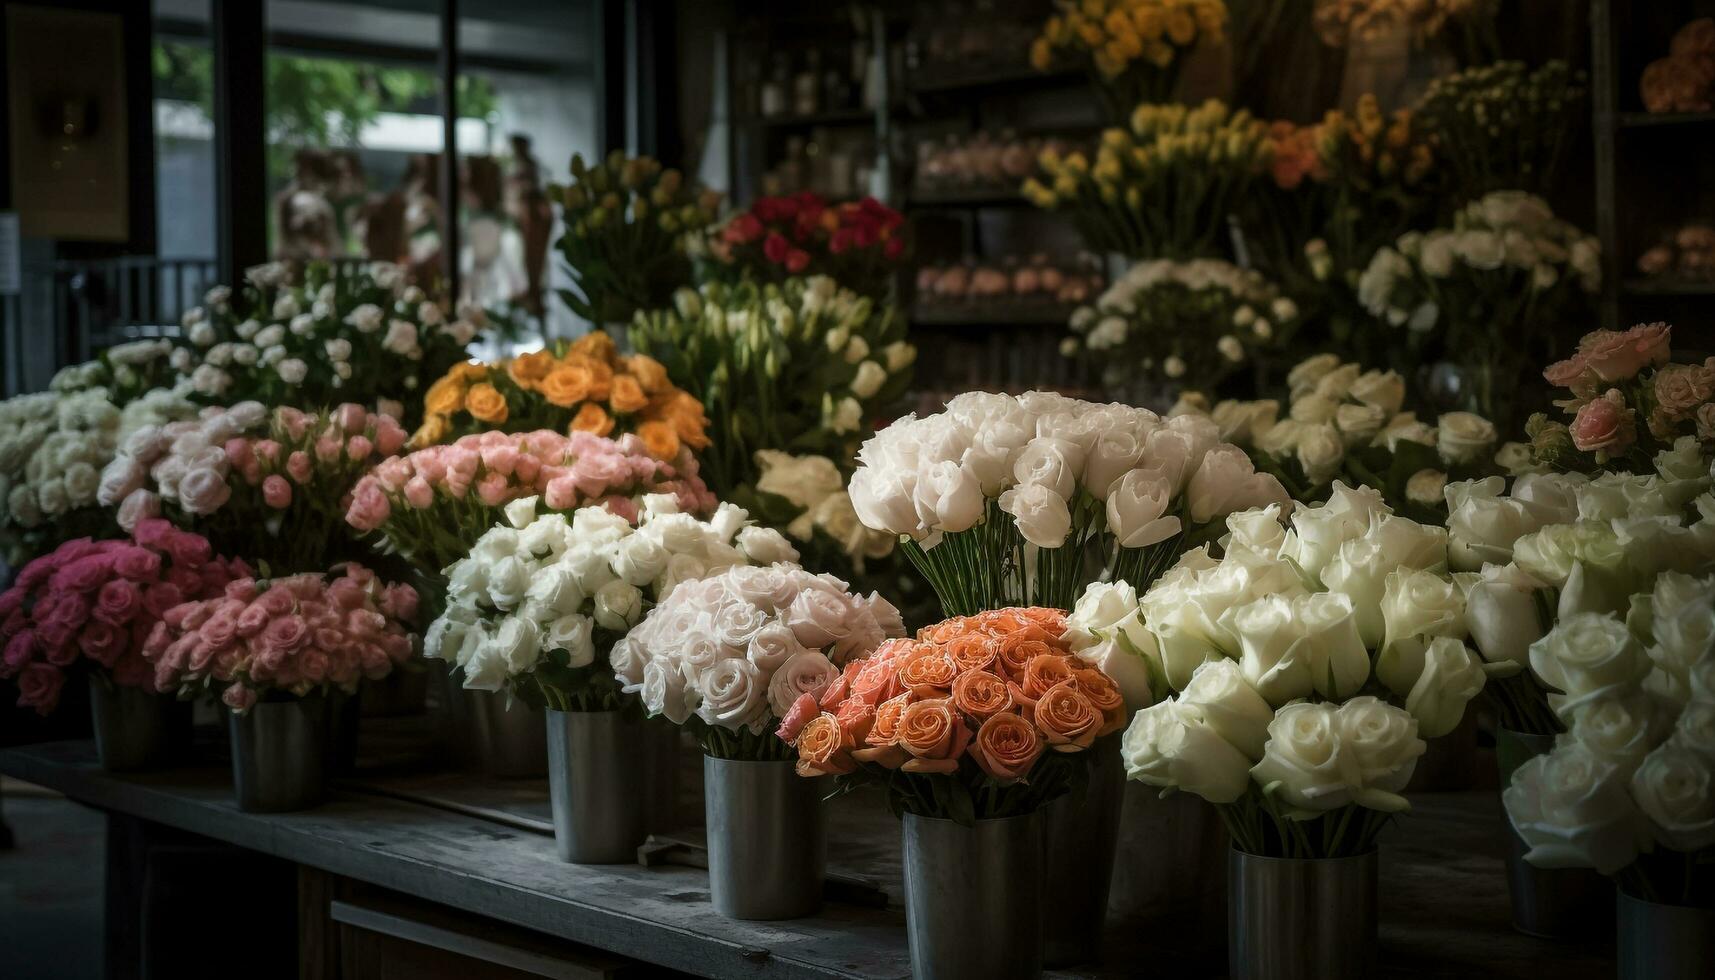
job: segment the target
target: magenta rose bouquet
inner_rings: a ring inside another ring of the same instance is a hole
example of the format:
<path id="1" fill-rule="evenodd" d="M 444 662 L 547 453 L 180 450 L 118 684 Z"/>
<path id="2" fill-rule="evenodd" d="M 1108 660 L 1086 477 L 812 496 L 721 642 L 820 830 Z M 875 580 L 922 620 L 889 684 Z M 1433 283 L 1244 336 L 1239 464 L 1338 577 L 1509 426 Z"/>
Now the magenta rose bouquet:
<path id="1" fill-rule="evenodd" d="M 71 541 L 26 565 L 12 586 L 0 595 L 0 679 L 16 679 L 20 692 L 18 704 L 45 715 L 55 708 L 68 671 L 89 670 L 117 685 L 156 691 L 154 670 L 141 654 L 148 636 L 167 611 L 187 601 L 221 595 L 230 580 L 250 574 L 245 564 L 216 557 L 206 537 L 174 528 L 165 520 L 151 519 L 139 522 L 130 540 L 93 541 L 87 538 Z"/>
<path id="2" fill-rule="evenodd" d="M 319 414 L 281 406 L 271 411 L 252 401 L 205 410 L 200 419 L 143 429 L 129 437 L 104 472 L 98 496 L 103 505 L 118 506 L 121 527 L 155 514 L 206 533 L 219 551 L 261 561 L 274 574 L 316 571 L 368 554 L 343 521 L 352 488 L 375 462 L 400 450 L 408 437 L 396 420 L 349 402 Z"/>
<path id="3" fill-rule="evenodd" d="M 491 431 L 465 436 L 448 445 L 432 446 L 383 461 L 357 483 L 345 519 L 357 532 L 378 534 L 384 550 L 400 554 L 431 579 L 439 582 L 442 571 L 468 555 L 472 544 L 502 518 L 504 506 L 513 501 L 539 495 L 542 510 L 570 512 L 589 505 L 602 505 L 635 525 L 641 499 L 648 494 L 674 495 L 681 512 L 705 517 L 718 503 L 698 474 L 698 464 L 685 448 L 669 462 L 650 457 L 640 437 L 629 433 L 616 441 L 580 431 L 565 435 L 549 430 L 515 434 Z"/>
<path id="4" fill-rule="evenodd" d="M 228 707 L 243 714 L 262 696 L 299 697 L 336 688 L 352 694 L 361 680 L 380 680 L 412 655 L 419 596 L 409 585 L 385 584 L 372 572 L 352 562 L 333 574 L 304 573 L 268 581 L 246 576 L 226 583 L 220 594 L 168 608 L 142 644 L 141 655 L 153 667 L 153 681 L 161 691 L 177 691 L 181 696 L 217 692 Z"/>

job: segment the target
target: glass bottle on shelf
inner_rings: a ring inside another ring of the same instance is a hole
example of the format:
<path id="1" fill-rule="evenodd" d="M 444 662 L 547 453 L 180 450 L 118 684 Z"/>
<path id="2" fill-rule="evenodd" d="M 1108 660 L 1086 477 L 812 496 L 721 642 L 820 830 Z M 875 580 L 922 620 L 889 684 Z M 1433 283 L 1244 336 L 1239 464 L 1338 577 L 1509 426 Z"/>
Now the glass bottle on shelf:
<path id="1" fill-rule="evenodd" d="M 787 113 L 788 91 L 790 83 L 790 67 L 787 55 L 783 52 L 776 52 L 772 60 L 769 76 L 760 86 L 759 107 L 760 115 L 764 117 L 774 117 Z"/>
<path id="2" fill-rule="evenodd" d="M 802 116 L 814 115 L 818 110 L 821 58 L 819 48 L 810 48 L 805 54 L 803 66 L 794 78 L 793 91 L 793 113 Z"/>

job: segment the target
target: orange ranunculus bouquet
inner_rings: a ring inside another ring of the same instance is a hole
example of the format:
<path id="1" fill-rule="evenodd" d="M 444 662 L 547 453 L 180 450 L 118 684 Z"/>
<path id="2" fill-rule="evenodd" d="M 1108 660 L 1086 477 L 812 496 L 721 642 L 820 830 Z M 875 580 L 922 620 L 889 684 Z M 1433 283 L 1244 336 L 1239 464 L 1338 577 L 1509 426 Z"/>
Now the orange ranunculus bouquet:
<path id="1" fill-rule="evenodd" d="M 884 785 L 893 811 L 965 822 L 1031 813 L 1084 777 L 1085 751 L 1100 738 L 1126 727 L 1125 702 L 1112 678 L 1073 656 L 1066 640 L 1066 614 L 1054 609 L 1014 607 L 949 619 L 921 630 L 916 639 L 887 640 L 869 658 L 849 664 L 843 676 L 818 697 L 802 695 L 782 723 L 778 735 L 798 750 L 798 771 L 803 776 L 837 775 L 847 787 L 870 778 Z"/>
<path id="2" fill-rule="evenodd" d="M 526 432 L 549 428 L 566 434 L 581 431 L 612 438 L 635 432 L 655 459 L 673 459 L 682 445 L 694 451 L 708 447 L 708 420 L 699 400 L 672 384 L 663 365 L 645 354 L 620 355 L 610 336 L 597 330 L 574 342 L 492 363 L 458 363 L 428 389 L 424 399 L 424 423 L 413 439 L 413 446 L 429 446 L 481 431 Z"/>

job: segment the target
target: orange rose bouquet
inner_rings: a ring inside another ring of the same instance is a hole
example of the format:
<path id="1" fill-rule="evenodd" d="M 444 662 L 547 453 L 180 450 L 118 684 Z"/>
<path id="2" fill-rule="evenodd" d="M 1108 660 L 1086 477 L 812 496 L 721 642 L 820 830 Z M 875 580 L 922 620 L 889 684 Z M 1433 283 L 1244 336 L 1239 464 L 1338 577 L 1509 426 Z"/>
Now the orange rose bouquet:
<path id="1" fill-rule="evenodd" d="M 428 389 L 424 399 L 424 422 L 412 441 L 419 446 L 432 445 L 481 431 L 496 430 L 512 433 L 549 429 L 567 433 L 582 431 L 609 438 L 635 432 L 655 459 L 672 460 L 683 446 L 697 451 L 710 445 L 702 402 L 672 384 L 663 365 L 645 354 L 620 355 L 612 338 L 600 331 L 587 334 L 573 343 L 491 363 L 458 363 Z"/>
<path id="2" fill-rule="evenodd" d="M 871 777 L 884 783 L 894 813 L 951 819 L 962 824 L 1034 812 L 1083 777 L 1082 756 L 1098 739 L 1126 726 L 1126 704 L 1116 684 L 1102 671 L 1071 656 L 1065 613 L 1053 609 L 1015 607 L 952 618 L 919 631 L 917 638 L 886 641 L 869 659 L 849 665 L 841 678 L 818 696 L 801 695 L 786 715 L 777 734 L 796 749 L 800 776 Z"/>

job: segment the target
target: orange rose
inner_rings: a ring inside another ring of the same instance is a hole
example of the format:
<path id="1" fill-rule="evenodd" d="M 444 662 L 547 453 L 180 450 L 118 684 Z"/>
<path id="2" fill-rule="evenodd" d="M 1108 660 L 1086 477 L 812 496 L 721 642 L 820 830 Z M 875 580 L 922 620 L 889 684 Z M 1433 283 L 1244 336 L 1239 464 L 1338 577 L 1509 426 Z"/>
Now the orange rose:
<path id="1" fill-rule="evenodd" d="M 609 400 L 610 407 L 616 412 L 630 414 L 638 411 L 648 404 L 648 400 L 637 380 L 629 375 L 618 375 L 613 378 Z"/>
<path id="2" fill-rule="evenodd" d="M 596 401 L 607 401 L 611 395 L 614 373 L 606 360 L 586 359 L 580 362 L 589 371 L 589 399 Z"/>
<path id="3" fill-rule="evenodd" d="M 898 721 L 897 742 L 913 757 L 900 768 L 908 772 L 950 774 L 957 770 L 960 758 L 971 738 L 971 732 L 946 698 L 914 701 L 905 707 Z"/>
<path id="4" fill-rule="evenodd" d="M 409 439 L 412 448 L 420 448 L 438 444 L 445 440 L 449 427 L 445 415 L 431 414 L 426 416 L 421 426 Z"/>
<path id="5" fill-rule="evenodd" d="M 1126 708 L 1123 696 L 1115 683 L 1102 671 L 1093 667 L 1074 668 L 1074 682 L 1076 687 L 1103 716 L 1104 722 L 1097 734 L 1098 738 L 1111 732 L 1125 727 L 1127 723 Z"/>
<path id="6" fill-rule="evenodd" d="M 969 633 L 948 639 L 943 647 L 947 656 L 960 672 L 986 670 L 996 659 L 998 645 L 992 638 L 976 633 Z"/>
<path id="7" fill-rule="evenodd" d="M 614 427 L 613 419 L 598 405 L 587 401 L 578 412 L 570 424 L 570 431 L 582 431 L 605 437 L 611 433 Z"/>
<path id="8" fill-rule="evenodd" d="M 666 368 L 657 360 L 645 354 L 635 354 L 623 360 L 628 373 L 635 377 L 644 392 L 653 395 L 669 389 L 671 384 Z"/>
<path id="9" fill-rule="evenodd" d="M 808 722 L 799 733 L 797 745 L 799 756 L 796 768 L 801 776 L 810 776 L 847 773 L 857 768 L 845 744 L 842 727 L 834 715 L 824 713 Z"/>
<path id="10" fill-rule="evenodd" d="M 933 625 L 922 628 L 919 632 L 919 640 L 936 643 L 948 643 L 970 630 L 972 624 L 969 617 L 955 617 Z"/>
<path id="11" fill-rule="evenodd" d="M 1032 720 L 1051 746 L 1057 751 L 1065 752 L 1078 751 L 1088 747 L 1094 740 L 1103 722 L 1103 717 L 1086 696 L 1079 692 L 1073 680 L 1068 679 L 1048 689 L 1037 701 L 1032 712 Z"/>
<path id="12" fill-rule="evenodd" d="M 1017 713 L 1005 712 L 989 717 L 979 729 L 970 747 L 972 757 L 983 771 L 1002 784 L 1012 784 L 1027 776 L 1044 749 L 1042 739 L 1030 722 Z"/>
<path id="13" fill-rule="evenodd" d="M 482 362 L 465 361 L 454 365 L 449 371 L 448 375 L 464 381 L 479 381 L 486 380 L 488 376 L 488 366 Z"/>
<path id="14" fill-rule="evenodd" d="M 902 694 L 880 704 L 877 708 L 870 728 L 864 739 L 867 747 L 853 751 L 851 756 L 857 761 L 877 764 L 890 769 L 896 769 L 909 758 L 909 754 L 897 744 L 899 724 L 904 711 L 911 700 L 910 694 Z"/>
<path id="15" fill-rule="evenodd" d="M 849 699 L 840 705 L 835 713 L 835 718 L 841 728 L 843 744 L 849 749 L 862 745 L 874 724 L 877 712 L 874 706 L 857 699 Z"/>
<path id="16" fill-rule="evenodd" d="M 425 394 L 424 399 L 425 414 L 433 415 L 449 415 L 461 409 L 464 403 L 465 385 L 461 378 L 449 373 L 432 384 Z"/>
<path id="17" fill-rule="evenodd" d="M 562 407 L 570 407 L 587 399 L 590 391 L 590 381 L 588 372 L 575 366 L 564 365 L 551 369 L 541 380 L 538 386 L 545 399 L 552 404 Z"/>
<path id="18" fill-rule="evenodd" d="M 913 653 L 901 663 L 898 673 L 898 681 L 916 697 L 922 699 L 946 698 L 959 670 L 942 652 L 940 648 L 926 645 Z"/>
<path id="19" fill-rule="evenodd" d="M 507 371 L 514 383 L 527 390 L 533 390 L 538 382 L 542 380 L 556 364 L 552 355 L 544 350 L 521 354 L 506 364 Z"/>
<path id="20" fill-rule="evenodd" d="M 986 671 L 977 670 L 961 673 L 953 684 L 951 696 L 954 704 L 959 710 L 981 722 L 1009 709 L 1014 705 L 1006 680 Z"/>
<path id="21" fill-rule="evenodd" d="M 678 456 L 681 446 L 680 440 L 670 424 L 657 421 L 643 423 L 637 427 L 637 435 L 644 441 L 646 452 L 653 458 L 665 461 L 673 460 Z"/>
<path id="22" fill-rule="evenodd" d="M 887 640 L 874 654 L 862 661 L 856 661 L 860 666 L 851 683 L 851 695 L 868 703 L 878 705 L 898 695 L 902 687 L 898 680 L 898 675 L 903 656 L 899 651 L 907 653 L 914 648 L 910 640 Z"/>
<path id="23" fill-rule="evenodd" d="M 671 422 L 681 441 L 694 450 L 706 448 L 711 444 L 706 432 L 708 422 L 702 403 L 684 391 L 676 391 L 669 395 L 657 397 L 650 406 L 663 420 Z"/>
<path id="24" fill-rule="evenodd" d="M 464 407 L 475 419 L 494 426 L 499 426 L 505 423 L 509 414 L 508 406 L 505 397 L 492 385 L 486 382 L 481 382 L 471 386 L 465 395 Z"/>
<path id="25" fill-rule="evenodd" d="M 1044 640 L 1031 638 L 1021 633 L 1015 633 L 1000 638 L 995 666 L 997 671 L 1015 682 L 1022 683 L 1027 665 L 1037 657 L 1047 655 L 1057 655 L 1057 651 Z"/>
<path id="26" fill-rule="evenodd" d="M 602 330 L 593 330 L 570 345 L 567 355 L 578 355 L 602 361 L 610 361 L 616 354 L 616 344 L 612 337 Z"/>
<path id="27" fill-rule="evenodd" d="M 1062 682 L 1074 679 L 1074 669 L 1070 659 L 1057 653 L 1043 653 L 1031 659 L 1026 666 L 1022 680 L 1018 683 L 1026 696 L 1033 701 L 1038 699 L 1050 688 Z"/>

